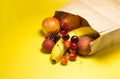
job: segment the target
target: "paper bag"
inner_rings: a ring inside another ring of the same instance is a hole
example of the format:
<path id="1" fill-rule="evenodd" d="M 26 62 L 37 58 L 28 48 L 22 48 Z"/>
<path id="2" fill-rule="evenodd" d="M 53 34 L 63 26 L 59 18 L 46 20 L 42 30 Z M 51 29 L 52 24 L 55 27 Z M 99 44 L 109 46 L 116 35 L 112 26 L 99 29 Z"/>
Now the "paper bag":
<path id="1" fill-rule="evenodd" d="M 58 14 L 69 13 L 76 15 L 78 15 L 85 19 L 86 24 L 89 24 L 92 28 L 98 32 L 99 32 L 100 36 L 100 37 L 95 40 L 94 41 L 90 43 L 91 51 L 89 54 L 90 55 L 100 51 L 104 49 L 114 45 L 120 43 L 120 34 L 119 36 L 120 32 L 120 1 L 116 0 L 72 0 L 72 1 L 64 6 L 55 12 L 59 13 Z"/>

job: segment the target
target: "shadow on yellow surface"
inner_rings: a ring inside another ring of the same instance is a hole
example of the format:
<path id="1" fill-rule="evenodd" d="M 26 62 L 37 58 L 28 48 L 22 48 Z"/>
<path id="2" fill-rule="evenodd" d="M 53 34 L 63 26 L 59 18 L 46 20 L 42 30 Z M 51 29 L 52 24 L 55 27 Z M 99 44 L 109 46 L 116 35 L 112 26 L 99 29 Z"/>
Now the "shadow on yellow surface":
<path id="1" fill-rule="evenodd" d="M 50 55 L 40 52 L 41 44 L 44 38 L 38 33 L 41 29 L 41 23 L 44 18 L 51 16 L 53 16 L 55 11 L 56 10 L 71 0 L 58 0 L 60 1 L 54 0 L 48 0 L 44 1 L 40 0 L 2 0 L 0 3 L 0 7 L 1 11 L 0 16 L 1 19 L 0 26 L 1 27 L 0 32 L 1 39 L 0 40 L 0 79 L 51 79 L 74 79 L 72 78 L 79 79 L 119 79 L 120 67 L 119 69 L 120 63 L 120 49 L 119 51 L 120 45 L 115 46 L 104 50 L 92 56 L 86 57 L 78 57 L 76 62 L 71 62 L 69 61 L 67 66 L 62 66 L 58 63 L 54 65 L 51 64 L 49 59 Z"/>

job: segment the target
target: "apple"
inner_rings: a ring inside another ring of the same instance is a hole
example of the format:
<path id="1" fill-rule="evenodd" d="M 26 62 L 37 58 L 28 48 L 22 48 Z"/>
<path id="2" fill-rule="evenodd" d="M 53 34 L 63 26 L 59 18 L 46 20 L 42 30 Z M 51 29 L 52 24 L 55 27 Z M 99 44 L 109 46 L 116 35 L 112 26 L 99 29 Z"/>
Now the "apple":
<path id="1" fill-rule="evenodd" d="M 94 39 L 92 37 L 88 36 L 82 36 L 81 38 L 80 36 L 78 43 L 77 41 L 77 45 L 78 49 L 77 47 L 77 53 L 81 55 L 85 55 L 84 56 L 89 54 L 91 50 L 90 46 L 90 42 Z"/>
<path id="2" fill-rule="evenodd" d="M 81 26 L 82 18 L 80 16 L 67 13 L 65 13 L 65 14 L 61 16 L 60 23 L 60 25 L 62 29 L 68 29 L 66 30 L 70 31 L 74 29 L 79 28 Z"/>

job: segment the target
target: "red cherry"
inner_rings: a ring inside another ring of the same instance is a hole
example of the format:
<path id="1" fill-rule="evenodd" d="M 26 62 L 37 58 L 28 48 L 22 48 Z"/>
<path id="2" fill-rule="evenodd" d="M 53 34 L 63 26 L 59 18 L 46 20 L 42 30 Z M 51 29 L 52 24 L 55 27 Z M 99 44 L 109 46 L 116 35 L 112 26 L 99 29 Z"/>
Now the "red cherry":
<path id="1" fill-rule="evenodd" d="M 69 32 L 66 30 L 61 30 L 60 33 L 60 34 L 64 35 L 62 34 L 65 34 Z"/>
<path id="2" fill-rule="evenodd" d="M 73 42 L 70 43 L 70 48 L 74 50 L 78 49 L 77 48 L 77 44 Z"/>
<path id="3" fill-rule="evenodd" d="M 61 59 L 61 64 L 63 65 L 67 65 L 68 61 L 67 57 L 65 56 L 64 55 Z"/>
<path id="4" fill-rule="evenodd" d="M 76 57 L 76 53 L 72 53 L 72 51 L 69 55 L 69 59 L 72 61 L 75 61 L 77 56 Z"/>
<path id="5" fill-rule="evenodd" d="M 49 35 L 44 38 L 46 39 L 51 39 L 51 37 Z"/>
<path id="6" fill-rule="evenodd" d="M 71 37 L 71 42 L 77 43 L 79 39 L 78 36 L 75 35 Z"/>

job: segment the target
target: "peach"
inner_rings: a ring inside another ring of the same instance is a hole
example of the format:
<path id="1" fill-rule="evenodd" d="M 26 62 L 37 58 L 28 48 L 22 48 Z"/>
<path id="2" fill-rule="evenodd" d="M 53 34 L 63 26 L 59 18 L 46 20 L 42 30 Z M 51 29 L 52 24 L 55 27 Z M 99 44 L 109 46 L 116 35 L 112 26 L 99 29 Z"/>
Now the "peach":
<path id="1" fill-rule="evenodd" d="M 60 31 L 60 25 L 59 20 L 53 17 L 49 17 L 45 19 L 44 19 L 42 23 L 42 29 L 43 33 L 47 35 L 51 33 L 58 32 Z"/>

